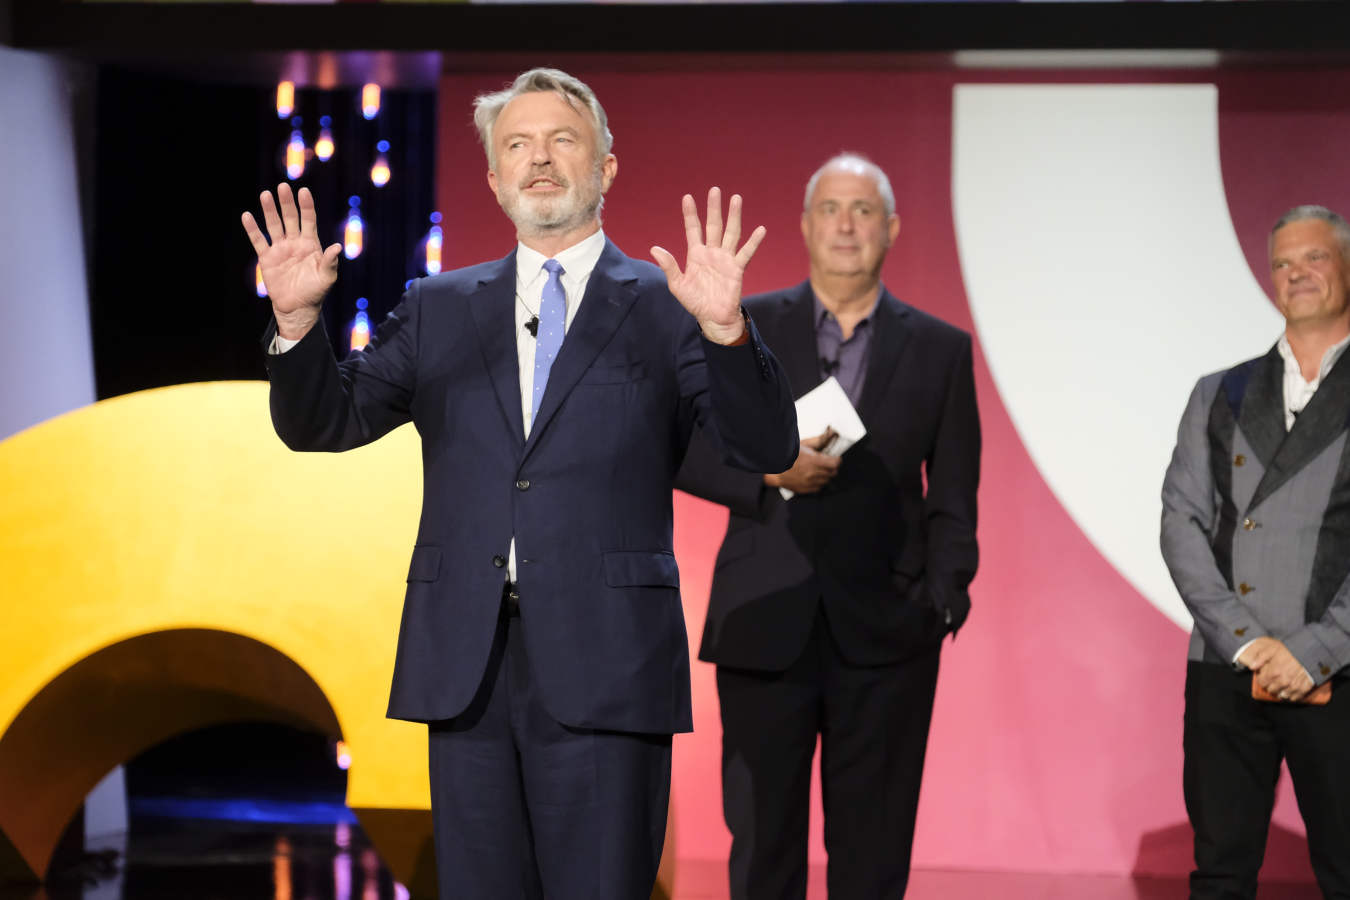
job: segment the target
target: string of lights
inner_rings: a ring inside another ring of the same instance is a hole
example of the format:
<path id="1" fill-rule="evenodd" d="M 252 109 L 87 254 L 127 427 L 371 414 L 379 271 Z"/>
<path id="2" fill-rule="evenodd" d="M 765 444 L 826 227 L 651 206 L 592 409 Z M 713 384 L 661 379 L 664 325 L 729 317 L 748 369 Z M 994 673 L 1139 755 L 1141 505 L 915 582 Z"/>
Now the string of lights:
<path id="1" fill-rule="evenodd" d="M 434 193 L 434 97 L 433 92 L 386 90 L 372 81 L 356 87 L 325 89 L 303 87 L 290 80 L 278 82 L 274 96 L 276 140 L 275 170 L 263 174 L 263 184 L 284 178 L 296 188 L 307 185 L 315 197 L 322 243 L 341 241 L 343 273 L 324 307 L 325 324 L 337 352 L 361 350 L 370 342 L 373 322 L 381 321 L 397 300 L 397 285 L 408 285 L 414 277 L 440 273 L 442 253 L 441 215 L 432 208 Z M 256 265 L 250 274 L 257 296 L 266 297 L 266 289 Z"/>

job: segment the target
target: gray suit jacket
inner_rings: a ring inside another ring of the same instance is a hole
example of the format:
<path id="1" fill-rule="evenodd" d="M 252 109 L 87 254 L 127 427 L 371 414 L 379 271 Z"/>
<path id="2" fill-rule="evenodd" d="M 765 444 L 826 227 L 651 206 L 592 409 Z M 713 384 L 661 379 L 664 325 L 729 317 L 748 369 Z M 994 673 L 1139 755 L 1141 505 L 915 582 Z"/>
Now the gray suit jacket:
<path id="1" fill-rule="evenodd" d="M 1350 664 L 1350 451 L 1350 354 L 1341 357 L 1287 434 L 1284 427 L 1283 360 L 1274 347 L 1266 355 L 1201 379 L 1194 388 L 1180 425 L 1176 447 L 1163 484 L 1162 552 L 1181 597 L 1195 619 L 1188 658 L 1227 664 L 1247 641 L 1266 635 L 1281 639 L 1318 684 Z"/>

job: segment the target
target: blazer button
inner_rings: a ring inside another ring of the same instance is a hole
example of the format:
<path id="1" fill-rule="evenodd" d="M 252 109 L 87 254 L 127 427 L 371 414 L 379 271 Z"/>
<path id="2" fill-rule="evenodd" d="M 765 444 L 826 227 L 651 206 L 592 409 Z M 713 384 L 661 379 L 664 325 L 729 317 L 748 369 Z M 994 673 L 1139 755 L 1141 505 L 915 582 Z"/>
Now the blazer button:
<path id="1" fill-rule="evenodd" d="M 1234 459 L 1234 465 L 1237 467 L 1242 467 L 1244 464 L 1245 466 L 1246 458 L 1244 454 L 1237 454 Z"/>
<path id="2" fill-rule="evenodd" d="M 1249 517 L 1243 519 L 1242 526 L 1244 530 L 1251 531 L 1257 527 L 1258 523 Z"/>
<path id="3" fill-rule="evenodd" d="M 1247 629 L 1244 627 L 1242 628 L 1237 628 L 1234 632 L 1235 636 L 1241 637 L 1245 635 Z"/>
<path id="4" fill-rule="evenodd" d="M 530 486 L 530 482 L 525 479 L 520 479 L 515 482 L 516 488 L 522 491 L 528 490 Z"/>
<path id="5" fill-rule="evenodd" d="M 502 555 L 494 555 L 492 562 L 493 566 L 499 569 L 505 567 L 507 561 Z"/>
<path id="6" fill-rule="evenodd" d="M 1240 594 L 1245 595 L 1255 590 L 1252 586 L 1244 582 L 1239 585 L 1239 590 Z"/>
<path id="7" fill-rule="evenodd" d="M 1325 664 L 1321 664 L 1319 670 L 1321 674 L 1325 676 L 1331 674 L 1331 668 Z"/>

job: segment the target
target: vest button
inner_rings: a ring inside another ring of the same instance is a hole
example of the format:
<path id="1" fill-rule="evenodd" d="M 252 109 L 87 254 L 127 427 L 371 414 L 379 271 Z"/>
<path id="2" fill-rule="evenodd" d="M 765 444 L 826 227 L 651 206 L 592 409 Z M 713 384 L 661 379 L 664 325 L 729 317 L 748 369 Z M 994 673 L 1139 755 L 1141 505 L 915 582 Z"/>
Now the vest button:
<path id="1" fill-rule="evenodd" d="M 492 562 L 493 566 L 499 569 L 505 567 L 507 561 L 502 555 L 494 555 Z"/>

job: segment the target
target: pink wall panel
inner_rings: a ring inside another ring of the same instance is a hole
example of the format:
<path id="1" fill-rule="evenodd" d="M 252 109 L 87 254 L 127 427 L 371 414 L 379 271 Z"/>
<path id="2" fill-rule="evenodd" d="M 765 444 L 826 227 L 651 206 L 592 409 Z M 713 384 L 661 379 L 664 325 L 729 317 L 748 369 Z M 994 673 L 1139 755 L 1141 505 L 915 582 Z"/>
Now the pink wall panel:
<path id="1" fill-rule="evenodd" d="M 1181 798 L 1181 717 L 1186 637 L 1107 563 L 1053 497 L 1017 435 L 982 357 L 977 355 L 977 381 L 985 439 L 980 532 L 982 556 L 970 622 L 944 654 L 916 843 L 916 866 L 955 868 L 1177 874 L 1189 869 L 1189 834 Z M 1336 141 L 1308 156 L 1310 164 L 1336 168 L 1342 195 L 1350 192 L 1344 160 L 1330 148 L 1345 146 L 1350 120 L 1337 110 L 1271 107 L 1300 89 L 1300 75 L 1225 75 L 1231 86 L 1211 72 L 1045 73 L 785 66 L 723 72 L 713 57 L 676 71 L 624 71 L 598 58 L 569 69 L 595 87 L 610 116 L 620 168 L 605 210 L 605 230 L 629 255 L 644 258 L 653 242 L 682 255 L 679 196 L 688 191 L 701 198 L 712 183 L 745 195 L 748 224 L 767 224 L 769 235 L 747 274 L 748 291 L 764 290 L 804 279 L 807 267 L 797 228 L 805 180 L 817 164 L 843 148 L 865 152 L 889 172 L 903 228 L 885 269 L 886 284 L 901 298 L 969 330 L 973 325 L 956 248 L 951 199 L 953 86 L 970 81 L 1220 81 L 1225 176 L 1244 248 L 1261 245 L 1272 215 L 1306 195 L 1341 203 L 1285 158 L 1306 116 L 1335 127 Z M 446 74 L 441 83 L 438 206 L 445 214 L 447 267 L 499 257 L 512 247 L 513 233 L 485 184 L 485 162 L 469 125 L 471 97 L 509 81 L 514 70 Z M 724 859 L 730 842 L 721 818 L 719 788 L 720 725 L 711 666 L 694 663 L 695 733 L 677 738 L 674 789 L 678 854 L 685 858 Z M 725 510 L 677 494 L 677 538 L 692 651 L 696 651 Z M 1272 877 L 1308 878 L 1299 837 L 1281 831 L 1266 868 Z M 812 859 L 824 860 L 817 804 Z M 1289 139 L 1272 148 L 1261 137 L 1276 125 Z M 1253 162 L 1229 179 L 1230 155 Z M 1119 460 L 1102 459 L 1104 478 Z M 1173 425 L 1179 410 L 1158 410 Z"/>

